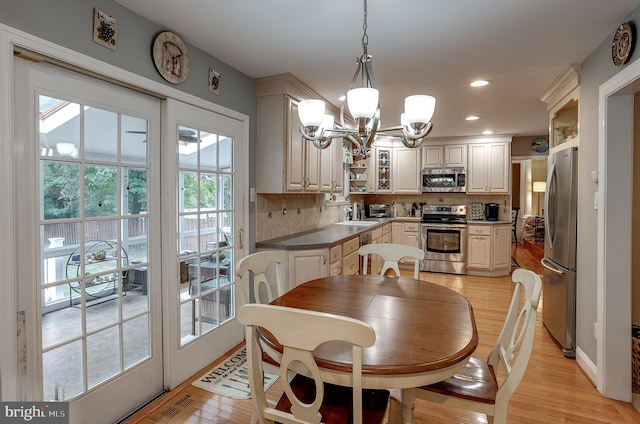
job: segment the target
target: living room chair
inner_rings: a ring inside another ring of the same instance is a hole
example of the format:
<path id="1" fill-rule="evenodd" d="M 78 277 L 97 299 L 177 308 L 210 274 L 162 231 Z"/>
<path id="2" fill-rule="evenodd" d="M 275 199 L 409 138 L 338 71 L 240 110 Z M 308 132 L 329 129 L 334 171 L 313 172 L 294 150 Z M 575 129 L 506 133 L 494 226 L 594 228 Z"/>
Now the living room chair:
<path id="1" fill-rule="evenodd" d="M 517 223 L 520 207 L 512 207 L 511 218 L 511 227 L 513 234 L 516 245 L 518 243 L 517 234 Z"/>
<path id="2" fill-rule="evenodd" d="M 343 423 L 368 424 L 381 423 L 387 421 L 390 395 L 389 390 L 362 390 L 362 348 L 372 346 L 376 340 L 375 330 L 367 323 L 351 318 L 330 314 L 272 305 L 246 304 L 237 309 L 238 321 L 245 326 L 249 376 L 249 382 L 254 410 L 259 422 L 274 423 Z M 348 342 L 352 347 L 352 362 L 351 387 L 338 386 L 322 381 L 322 373 L 315 361 L 313 351 L 321 344 L 330 341 Z M 280 374 L 284 392 L 275 406 L 268 402 L 264 390 L 262 348 L 257 331 L 259 329 L 269 331 L 283 347 L 280 369 Z M 306 369 L 305 376 L 295 372 Z M 293 379 L 288 377 L 294 373 Z"/>
<path id="3" fill-rule="evenodd" d="M 464 369 L 452 377 L 432 385 L 420 387 L 415 390 L 415 397 L 421 399 L 475 412 L 486 414 L 490 424 L 506 424 L 509 400 L 524 376 L 532 350 L 535 332 L 537 312 L 542 284 L 540 276 L 532 271 L 524 269 L 516 269 L 512 275 L 512 280 L 516 285 L 504 324 L 496 343 L 490 352 L 486 362 L 472 357 Z M 497 376 L 500 370 L 505 374 L 500 385 Z M 524 300 L 520 306 L 521 292 L 524 292 Z"/>
<path id="4" fill-rule="evenodd" d="M 285 292 L 282 277 L 282 269 L 285 263 L 285 255 L 284 251 L 264 251 L 248 255 L 241 259 L 236 264 L 236 274 L 239 284 L 237 284 L 243 297 L 242 304 L 249 303 L 251 299 L 251 292 L 256 303 L 268 303 Z M 265 274 L 272 264 L 275 266 L 275 280 L 272 285 Z M 251 278 L 249 278 L 249 273 L 253 278 L 253 284 L 251 284 Z M 273 292 L 272 287 L 275 287 L 276 293 Z"/>
<path id="5" fill-rule="evenodd" d="M 385 243 L 366 244 L 359 248 L 359 254 L 364 257 L 363 266 L 363 274 L 368 274 L 368 268 L 369 256 L 373 254 L 379 255 L 384 261 L 379 275 L 384 275 L 389 268 L 394 271 L 396 276 L 400 276 L 398 262 L 402 259 L 408 257 L 414 259 L 414 279 L 419 279 L 420 261 L 424 259 L 425 253 L 423 250 L 416 247 L 406 245 Z"/>

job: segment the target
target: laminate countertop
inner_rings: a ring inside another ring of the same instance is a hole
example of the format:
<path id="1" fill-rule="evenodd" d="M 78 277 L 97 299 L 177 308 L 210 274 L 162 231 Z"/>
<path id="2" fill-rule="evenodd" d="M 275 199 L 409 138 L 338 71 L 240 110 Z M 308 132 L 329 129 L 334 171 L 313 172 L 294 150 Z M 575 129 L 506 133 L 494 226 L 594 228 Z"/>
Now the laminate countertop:
<path id="1" fill-rule="evenodd" d="M 271 249 L 298 250 L 320 248 L 327 248 L 347 240 L 393 221 L 393 218 L 378 218 L 359 221 L 347 221 L 344 223 L 338 223 L 305 232 L 297 233 L 272 239 L 256 242 L 256 249 Z"/>

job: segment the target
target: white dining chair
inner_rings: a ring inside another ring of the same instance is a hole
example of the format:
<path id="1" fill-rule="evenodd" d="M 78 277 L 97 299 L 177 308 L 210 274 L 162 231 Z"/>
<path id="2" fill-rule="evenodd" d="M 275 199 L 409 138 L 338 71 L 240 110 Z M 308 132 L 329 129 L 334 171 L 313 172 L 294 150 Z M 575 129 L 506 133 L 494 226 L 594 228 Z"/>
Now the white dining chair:
<path id="1" fill-rule="evenodd" d="M 375 331 L 369 324 L 352 318 L 313 311 L 271 305 L 245 304 L 238 309 L 237 318 L 245 327 L 247 346 L 249 381 L 254 411 L 261 423 L 336 423 L 373 424 L 387 422 L 390 394 L 388 390 L 362 390 L 362 348 L 372 346 L 376 338 Z M 319 345 L 331 341 L 351 343 L 352 358 L 351 387 L 339 386 L 323 382 L 323 373 L 314 359 L 313 352 Z M 280 374 L 284 392 L 275 406 L 268 402 L 264 391 L 262 345 L 259 341 L 258 329 L 269 331 L 283 347 L 280 363 Z M 294 377 L 289 379 L 293 371 Z"/>
<path id="2" fill-rule="evenodd" d="M 269 303 L 275 298 L 281 295 L 285 291 L 282 278 L 284 264 L 286 256 L 284 251 L 263 251 L 248 255 L 241 259 L 236 264 L 236 274 L 239 284 L 237 284 L 242 295 L 242 304 L 249 303 L 253 297 L 254 303 Z M 272 271 L 275 276 L 275 281 L 270 282 L 267 277 L 267 272 L 273 264 L 274 269 Z"/>
<path id="3" fill-rule="evenodd" d="M 530 270 L 518 269 L 513 272 L 512 279 L 516 285 L 511 302 L 501 333 L 489 354 L 486 362 L 472 357 L 465 368 L 452 377 L 432 385 L 420 387 L 415 390 L 415 397 L 421 399 L 475 412 L 486 414 L 490 424 L 506 424 L 509 400 L 524 376 L 532 350 L 535 332 L 537 312 L 542 284 L 540 276 Z M 504 378 L 500 385 L 497 378 L 500 372 L 504 372 Z M 524 292 L 524 300 L 521 305 L 521 292 Z"/>
<path id="4" fill-rule="evenodd" d="M 363 274 L 367 274 L 370 255 L 375 254 L 381 256 L 384 262 L 379 275 L 384 275 L 389 268 L 394 271 L 396 276 L 400 276 L 400 272 L 398 263 L 401 259 L 409 257 L 413 259 L 414 263 L 414 279 L 419 279 L 420 264 L 425 256 L 425 252 L 419 248 L 407 245 L 384 243 L 375 243 L 361 246 L 359 249 L 359 254 L 364 257 L 363 264 Z"/>

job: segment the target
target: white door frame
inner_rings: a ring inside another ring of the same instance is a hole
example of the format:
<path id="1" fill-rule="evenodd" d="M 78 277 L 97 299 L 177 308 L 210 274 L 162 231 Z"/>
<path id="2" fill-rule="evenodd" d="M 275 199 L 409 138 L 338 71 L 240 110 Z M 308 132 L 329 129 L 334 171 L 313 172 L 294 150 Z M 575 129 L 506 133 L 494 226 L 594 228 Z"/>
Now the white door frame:
<path id="1" fill-rule="evenodd" d="M 0 23 L 0 177 L 4 183 L 0 185 L 0 197 L 4 206 L 0 209 L 0 254 L 3 264 L 0 268 L 0 329 L 3 334 L 17 334 L 17 329 L 15 252 L 14 248 L 17 235 L 14 232 L 14 210 L 15 202 L 12 188 L 15 187 L 12 137 L 13 131 L 12 100 L 14 47 L 22 47 L 51 58 L 73 67 L 166 97 L 170 97 L 241 121 L 243 125 L 243 142 L 247 144 L 244 153 L 248 164 L 249 116 L 210 102 L 103 62 Z M 17 338 L 9 338 L 0 344 L 0 396 L 5 401 L 19 401 Z M 248 167 L 238 171 L 244 173 L 243 179 L 248 189 L 249 173 Z M 249 224 L 249 208 L 244 207 L 244 223 Z M 247 243 L 241 255 L 249 253 Z"/>
<path id="2" fill-rule="evenodd" d="M 633 95 L 640 90 L 640 61 L 635 61 L 599 87 L 599 97 L 598 171 L 599 177 L 597 194 L 599 206 L 597 221 L 597 337 L 597 388 L 606 397 L 628 402 L 632 401 L 631 356 L 631 305 L 629 298 L 631 291 L 631 234 L 632 216 L 630 212 L 632 203 L 633 131 L 634 120 Z"/>

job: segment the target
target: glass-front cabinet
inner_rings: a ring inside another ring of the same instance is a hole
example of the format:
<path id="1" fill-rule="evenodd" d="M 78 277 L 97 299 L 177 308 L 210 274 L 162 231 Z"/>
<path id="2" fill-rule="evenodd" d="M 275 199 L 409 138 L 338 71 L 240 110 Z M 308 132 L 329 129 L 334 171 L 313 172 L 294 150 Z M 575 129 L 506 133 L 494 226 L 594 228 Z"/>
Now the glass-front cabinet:
<path id="1" fill-rule="evenodd" d="M 392 189 L 391 184 L 391 164 L 392 152 L 391 148 L 376 148 L 375 152 L 376 192 L 391 192 Z"/>

